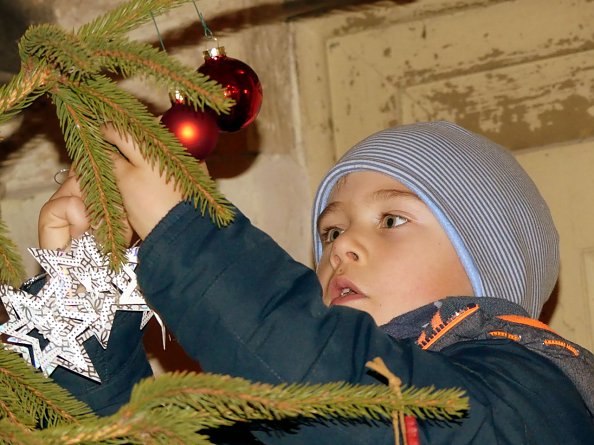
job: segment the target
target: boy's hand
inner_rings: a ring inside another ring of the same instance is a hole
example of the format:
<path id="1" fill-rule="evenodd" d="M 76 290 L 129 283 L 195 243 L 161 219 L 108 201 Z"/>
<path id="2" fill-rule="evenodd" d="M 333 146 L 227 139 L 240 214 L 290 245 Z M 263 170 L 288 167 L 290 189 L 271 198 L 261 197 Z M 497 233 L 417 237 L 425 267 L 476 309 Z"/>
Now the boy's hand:
<path id="1" fill-rule="evenodd" d="M 182 195 L 179 189 L 174 186 L 173 181 L 166 182 L 164 176 L 159 174 L 158 165 L 152 166 L 144 159 L 130 135 L 120 135 L 112 125 L 107 124 L 101 127 L 105 140 L 117 146 L 123 156 L 117 154 L 113 155 L 117 185 L 122 195 L 129 222 L 140 238 L 144 239 L 166 214 L 177 204 L 182 200 Z"/>
<path id="2" fill-rule="evenodd" d="M 41 248 L 50 250 L 65 249 L 69 248 L 72 239 L 77 238 L 87 232 L 91 232 L 98 227 L 92 227 L 86 212 L 86 208 L 83 201 L 79 183 L 72 170 L 70 170 L 68 178 L 41 208 L 38 221 L 38 241 Z M 133 236 L 132 228 L 126 223 L 124 231 L 129 244 Z"/>
<path id="3" fill-rule="evenodd" d="M 77 238 L 90 229 L 90 223 L 86 212 L 78 182 L 71 169 L 68 178 L 43 206 L 40 212 L 38 222 L 38 232 L 39 246 L 44 249 L 48 249 L 55 250 L 69 247 L 72 238 Z"/>

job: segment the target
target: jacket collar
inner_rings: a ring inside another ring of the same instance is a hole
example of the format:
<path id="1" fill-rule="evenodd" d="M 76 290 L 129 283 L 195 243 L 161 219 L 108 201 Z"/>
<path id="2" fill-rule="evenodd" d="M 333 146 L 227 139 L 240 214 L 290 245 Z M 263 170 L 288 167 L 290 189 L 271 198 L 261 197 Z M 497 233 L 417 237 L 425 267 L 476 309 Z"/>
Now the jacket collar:
<path id="1" fill-rule="evenodd" d="M 395 318 L 381 328 L 389 335 L 396 339 L 411 338 L 416 337 L 418 346 L 426 350 L 439 351 L 452 344 L 464 341 L 499 338 L 515 341 L 530 350 L 550 360 L 569 377 L 581 394 L 592 415 L 594 416 L 594 355 L 584 348 L 563 338 L 545 324 L 530 317 L 522 307 L 506 300 L 486 297 L 449 297 Z"/>

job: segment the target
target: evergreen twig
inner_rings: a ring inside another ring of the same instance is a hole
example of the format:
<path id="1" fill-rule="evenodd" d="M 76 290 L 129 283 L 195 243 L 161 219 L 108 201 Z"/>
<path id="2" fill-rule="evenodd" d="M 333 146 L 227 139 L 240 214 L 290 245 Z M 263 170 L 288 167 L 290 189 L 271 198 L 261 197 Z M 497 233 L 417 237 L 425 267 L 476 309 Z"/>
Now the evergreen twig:
<path id="1" fill-rule="evenodd" d="M 33 433 L 25 428 L 12 427 L 11 433 L 24 440 L 31 437 L 40 443 L 49 444 L 129 443 L 134 444 L 153 443 L 210 444 L 209 438 L 204 435 L 205 431 L 239 422 L 260 421 L 275 421 L 290 418 L 313 419 L 358 419 L 362 417 L 375 420 L 389 419 L 393 412 L 416 413 L 418 417 L 445 420 L 460 417 L 468 407 L 468 401 L 460 390 L 454 389 L 437 391 L 427 388 L 419 390 L 413 388 L 403 389 L 401 397 L 394 393 L 391 388 L 383 385 L 353 385 L 339 382 L 319 385 L 289 384 L 283 385 L 255 384 L 244 379 L 221 375 L 202 373 L 168 373 L 153 379 L 145 379 L 134 387 L 130 401 L 112 416 L 104 418 L 91 417 L 79 418 L 73 423 L 63 422 L 50 428 L 38 430 Z"/>
<path id="2" fill-rule="evenodd" d="M 6 84 L 0 87 L 0 123 L 6 122 L 19 112 L 27 107 L 39 97 L 45 93 L 46 82 L 50 75 L 50 70 L 42 64 L 35 64 L 30 59 L 22 62 L 22 70 L 16 75 Z"/>
<path id="3" fill-rule="evenodd" d="M 53 96 L 62 130 L 65 138 L 67 151 L 73 162 L 73 167 L 79 179 L 84 201 L 91 224 L 98 239 L 102 240 L 103 251 L 108 255 L 111 262 L 116 267 L 126 259 L 125 215 L 123 201 L 116 184 L 112 160 L 109 156 L 110 146 L 104 142 L 97 126 L 88 123 L 97 120 L 95 113 L 71 90 L 65 89 L 57 89 Z M 101 150 L 94 149 L 97 145 Z"/>
<path id="4" fill-rule="evenodd" d="M 151 20 L 151 15 L 156 16 L 175 8 L 189 1 L 190 0 L 131 0 L 111 10 L 107 13 L 82 26 L 77 33 L 82 39 L 88 39 L 93 37 L 118 36 L 123 35 Z"/>
<path id="5" fill-rule="evenodd" d="M 8 230 L 4 222 L 0 220 L 0 282 L 9 284 L 14 287 L 18 287 L 22 281 L 23 277 L 25 276 L 25 272 L 21 257 L 18 253 L 17 247 L 8 235 Z"/>
<path id="6" fill-rule="evenodd" d="M 188 67 L 171 58 L 164 52 L 143 43 L 131 41 L 124 39 L 112 39 L 108 45 L 97 45 L 96 40 L 92 45 L 98 47 L 93 52 L 93 57 L 108 71 L 128 77 L 138 76 L 154 80 L 167 87 L 169 91 L 178 90 L 184 97 L 187 103 L 197 105 L 201 110 L 206 105 L 218 112 L 227 113 L 232 103 L 224 100 L 224 91 L 220 85 L 206 76 L 198 72 L 194 68 Z"/>
<path id="7" fill-rule="evenodd" d="M 96 417 L 87 406 L 77 400 L 66 391 L 22 360 L 18 354 L 0 347 L 0 400 L 3 406 L 0 412 L 0 418 L 14 424 L 19 424 L 29 427 L 51 427 L 62 424 L 76 423 Z"/>
<path id="8" fill-rule="evenodd" d="M 21 72 L 0 90 L 0 124 L 32 103 L 40 94 L 48 93 L 55 103 L 67 150 L 79 178 L 82 192 L 96 236 L 103 252 L 109 256 L 112 267 L 117 268 L 125 259 L 126 242 L 125 229 L 125 212 L 115 180 L 109 151 L 114 149 L 103 140 L 100 130 L 102 124 L 110 122 L 122 133 L 131 133 L 145 157 L 162 171 L 203 214 L 207 211 L 214 223 L 220 226 L 229 224 L 233 218 L 231 206 L 217 190 L 216 185 L 169 131 L 159 124 L 143 105 L 132 95 L 124 91 L 101 73 L 106 70 L 126 77 L 139 76 L 155 81 L 171 90 L 176 89 L 186 96 L 192 106 L 203 108 L 207 106 L 218 112 L 227 113 L 233 102 L 225 97 L 223 88 L 219 84 L 196 72 L 195 68 L 186 67 L 167 54 L 146 44 L 128 41 L 124 34 L 150 19 L 152 14 L 159 14 L 182 4 L 186 0 L 131 0 L 82 27 L 77 33 L 69 33 L 51 24 L 34 25 L 29 28 L 19 42 L 19 50 L 23 63 Z M 8 265 L 15 256 L 7 254 L 0 261 L 6 261 L 7 271 L 18 270 L 18 265 Z M 7 272 L 7 278 L 14 280 L 14 274 Z"/>
<path id="9" fill-rule="evenodd" d="M 87 76 L 97 71 L 100 67 L 93 58 L 91 52 L 81 40 L 76 36 L 50 24 L 31 25 L 19 41 L 19 51 L 22 60 L 35 59 L 54 66 L 57 71 L 68 76 L 72 79 L 78 79 L 82 76 Z"/>
<path id="10" fill-rule="evenodd" d="M 210 217 L 219 225 L 228 225 L 234 216 L 229 202 L 217 191 L 217 186 L 171 133 L 156 121 L 154 116 L 149 113 L 145 106 L 128 93 L 118 88 L 106 78 L 98 76 L 91 81 L 79 86 L 83 96 L 91 108 L 95 110 L 99 121 L 112 123 L 121 134 L 129 133 L 136 141 L 143 157 L 153 165 L 157 164 L 167 181 L 173 179 L 174 183 L 179 186 L 184 198 L 193 201 L 195 206 L 200 208 L 203 214 L 208 209 Z"/>

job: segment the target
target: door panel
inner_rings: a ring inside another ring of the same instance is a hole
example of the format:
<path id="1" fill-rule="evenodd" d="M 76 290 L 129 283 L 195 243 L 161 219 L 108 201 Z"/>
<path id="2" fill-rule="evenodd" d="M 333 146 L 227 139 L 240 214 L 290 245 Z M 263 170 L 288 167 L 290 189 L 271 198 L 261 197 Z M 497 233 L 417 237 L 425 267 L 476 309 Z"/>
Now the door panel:
<path id="1" fill-rule="evenodd" d="M 594 18 L 594 2 L 583 1 L 548 1 L 545 9 L 541 0 L 524 0 L 512 2 L 489 2 L 481 7 L 453 8 L 401 23 L 393 23 L 330 39 L 327 44 L 327 51 L 335 148 L 339 156 L 354 143 L 369 134 L 390 125 L 422 120 L 447 118 L 464 124 L 471 130 L 487 134 L 497 141 L 504 142 L 508 133 L 532 131 L 537 127 L 546 135 L 554 118 L 574 127 L 571 134 L 592 135 L 592 102 L 591 79 L 594 62 L 587 50 L 594 48 L 594 42 L 591 24 Z M 521 141 L 520 148 L 542 144 L 520 135 L 514 138 Z M 548 99 L 553 103 L 547 109 L 543 103 Z M 482 120 L 474 117 L 483 109 Z M 572 112 L 571 121 L 564 115 Z M 541 108 L 531 109 L 536 104 Z"/>
<path id="2" fill-rule="evenodd" d="M 573 144 L 553 146 L 517 152 L 517 159 L 532 177 L 549 205 L 560 236 L 561 273 L 558 285 L 558 294 L 555 308 L 549 322 L 551 327 L 568 338 L 594 350 L 594 229 L 594 202 L 592 194 L 594 190 L 594 139 Z"/>
<path id="3" fill-rule="evenodd" d="M 479 131 L 486 136 L 511 149 L 539 146 L 582 138 L 589 135 L 594 127 L 594 50 L 577 53 L 466 75 L 414 86 L 404 89 L 401 98 L 402 118 L 404 122 L 428 121 L 441 119 L 454 121 L 467 128 Z"/>

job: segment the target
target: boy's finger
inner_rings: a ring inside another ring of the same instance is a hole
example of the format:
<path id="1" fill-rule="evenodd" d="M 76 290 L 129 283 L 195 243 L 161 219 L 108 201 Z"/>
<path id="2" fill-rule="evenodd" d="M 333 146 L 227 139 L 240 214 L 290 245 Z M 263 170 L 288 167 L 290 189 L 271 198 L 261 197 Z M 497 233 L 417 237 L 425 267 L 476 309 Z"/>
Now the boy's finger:
<path id="1" fill-rule="evenodd" d="M 138 166 L 146 163 L 141 153 L 130 134 L 121 134 L 111 123 L 107 123 L 101 126 L 101 130 L 105 140 L 110 143 L 116 146 L 131 164 Z"/>
<path id="2" fill-rule="evenodd" d="M 129 168 L 133 168 L 133 165 L 125 158 L 120 154 L 114 151 L 110 151 L 109 155 L 112 160 L 113 164 L 113 171 L 116 178 L 116 182 L 120 183 L 119 182 L 119 178 L 126 177 L 122 175 L 128 174 L 127 171 Z"/>
<path id="3" fill-rule="evenodd" d="M 39 246 L 45 249 L 56 249 L 63 248 L 69 245 L 71 239 L 78 237 L 90 229 L 90 225 L 84 204 L 80 197 L 72 196 L 62 196 L 49 201 L 44 205 L 40 211 L 38 228 Z"/>

